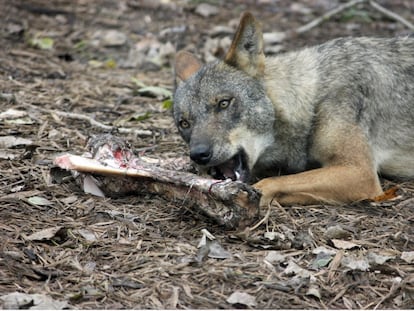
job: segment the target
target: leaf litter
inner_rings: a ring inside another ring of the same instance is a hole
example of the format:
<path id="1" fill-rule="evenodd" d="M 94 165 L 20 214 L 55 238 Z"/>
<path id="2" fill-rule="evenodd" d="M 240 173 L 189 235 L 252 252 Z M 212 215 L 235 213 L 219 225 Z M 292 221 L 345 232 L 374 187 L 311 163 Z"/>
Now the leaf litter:
<path id="1" fill-rule="evenodd" d="M 2 306 L 6 309 L 20 309 L 43 310 L 52 310 L 50 309 L 59 310 L 68 309 L 70 306 L 67 301 L 57 300 L 51 298 L 50 296 L 42 294 L 27 294 L 16 292 L 15 292 L 0 296 L 0 300 L 3 301 Z"/>
<path id="2" fill-rule="evenodd" d="M 221 57 L 230 41 L 241 11 L 247 9 L 260 16 L 267 34 L 265 50 L 277 53 L 319 43 L 335 37 L 361 34 L 380 36 L 408 35 L 407 29 L 360 7 L 371 17 L 371 22 L 360 22 L 351 15 L 351 22 L 333 18 L 323 26 L 289 40 L 285 33 L 333 7 L 337 1 L 304 1 L 292 8 L 292 1 L 241 2 L 238 9 L 231 2 L 211 3 L 220 10 L 204 17 L 195 13 L 198 2 L 152 1 L 78 1 L 74 4 L 63 1 L 54 2 L 39 0 L 36 4 L 10 1 L 0 3 L 0 18 L 6 36 L 0 36 L 2 47 L 0 110 L 1 137 L 5 140 L 1 148 L 0 220 L 0 307 L 27 308 L 37 306 L 39 297 L 44 301 L 52 300 L 43 309 L 75 308 L 80 309 L 146 309 L 163 308 L 224 309 L 239 307 L 267 309 L 289 308 L 304 309 L 323 309 L 368 308 L 407 309 L 414 305 L 413 251 L 414 247 L 414 183 L 382 179 L 384 189 L 393 189 L 389 196 L 373 202 L 360 202 L 343 206 L 272 207 L 262 224 L 253 230 L 241 232 L 227 232 L 201 215 L 196 216 L 178 205 L 151 195 L 105 198 L 83 193 L 71 176 L 62 176 L 58 183 L 49 181 L 52 159 L 64 152 L 83 152 L 88 136 L 107 131 L 84 119 L 70 118 L 52 111 L 69 112 L 88 117 L 112 129 L 117 120 L 127 120 L 121 126 L 136 128 L 151 135 L 141 136 L 130 132 L 124 134 L 137 150 L 153 158 L 169 159 L 188 155 L 188 150 L 179 136 L 171 117 L 169 91 L 173 89 L 172 60 L 175 47 L 198 52 L 202 58 Z M 387 7 L 411 20 L 412 2 L 387 2 Z M 91 40 L 98 31 L 116 30 L 106 43 L 92 44 Z M 216 239 L 206 241 L 203 253 L 198 247 L 201 229 L 207 229 Z M 52 38 L 44 47 L 31 45 L 26 38 Z M 136 91 L 147 86 L 164 88 L 153 93 Z M 22 298 L 14 298 L 11 306 L 3 298 L 17 292 Z M 144 116 L 148 113 L 150 117 L 137 122 L 125 118 L 131 116 Z M 142 82 L 131 87 L 131 76 Z M 98 67 L 87 66 L 95 61 Z M 201 261 L 194 260 L 200 252 Z"/>

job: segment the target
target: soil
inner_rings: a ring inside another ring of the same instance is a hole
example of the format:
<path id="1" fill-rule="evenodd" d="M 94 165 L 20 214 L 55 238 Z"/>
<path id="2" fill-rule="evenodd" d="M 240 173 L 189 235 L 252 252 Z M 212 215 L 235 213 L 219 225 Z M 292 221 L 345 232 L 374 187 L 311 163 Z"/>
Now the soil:
<path id="1" fill-rule="evenodd" d="M 84 193 L 71 176 L 57 177 L 52 160 L 63 152 L 83 153 L 88 136 L 109 132 L 100 125 L 106 125 L 117 135 L 117 128 L 140 130 L 139 134 L 127 131 L 121 134 L 139 153 L 155 158 L 187 157 L 188 150 L 176 130 L 164 95 L 139 90 L 144 85 L 174 91 L 172 64 L 175 49 L 187 49 L 206 59 L 213 55 L 221 58 L 230 34 L 214 27 L 221 25 L 234 31 L 240 14 L 246 10 L 253 12 L 263 24 L 264 31 L 289 31 L 307 23 L 343 2 L 336 0 L 264 0 L 208 1 L 212 8 L 201 12 L 212 16 L 204 17 L 197 10 L 202 1 L 125 0 L 121 1 L 99 0 L 0 1 L 0 108 L 0 113 L 13 112 L 13 116 L 0 116 L 0 138 L 11 136 L 0 144 L 0 307 L 3 295 L 15 292 L 45 295 L 77 309 L 220 309 L 234 308 L 367 309 L 378 308 L 397 309 L 414 307 L 414 182 L 381 179 L 385 189 L 397 187 L 396 194 L 381 202 L 362 202 L 340 206 L 323 205 L 282 207 L 278 205 L 263 211 L 257 225 L 243 230 L 227 231 L 207 218 L 184 209 L 182 205 L 151 195 L 102 198 Z M 303 34 L 288 38 L 273 48 L 277 53 L 321 43 L 335 37 L 364 35 L 384 37 L 409 35 L 410 29 L 364 4 L 360 4 L 344 11 Z M 377 1 L 388 9 L 413 22 L 414 2 L 410 0 Z M 221 250 L 218 255 L 198 247 L 203 228 L 209 230 Z M 100 124 L 93 124 L 82 116 L 96 120 Z M 13 307 L 28 308 L 34 303 L 28 304 Z"/>

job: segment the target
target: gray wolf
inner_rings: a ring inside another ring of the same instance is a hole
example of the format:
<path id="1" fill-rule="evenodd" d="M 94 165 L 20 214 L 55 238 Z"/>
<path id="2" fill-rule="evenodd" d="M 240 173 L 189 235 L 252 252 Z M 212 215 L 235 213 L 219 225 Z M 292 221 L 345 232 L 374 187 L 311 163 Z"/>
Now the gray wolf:
<path id="1" fill-rule="evenodd" d="M 383 175 L 410 178 L 414 177 L 414 39 L 409 37 L 385 39 L 364 37 L 356 38 L 338 38 L 321 45 L 266 58 L 263 51 L 263 38 L 261 26 L 249 12 L 243 14 L 230 48 L 223 60 L 203 64 L 191 53 L 183 51 L 177 53 L 175 63 L 177 85 L 174 96 L 173 116 L 180 133 L 189 146 L 191 159 L 206 169 L 214 178 L 238 180 L 251 183 L 262 192 L 261 204 L 266 205 L 275 200 L 282 204 L 344 203 L 372 198 L 382 194 L 378 173 Z"/>

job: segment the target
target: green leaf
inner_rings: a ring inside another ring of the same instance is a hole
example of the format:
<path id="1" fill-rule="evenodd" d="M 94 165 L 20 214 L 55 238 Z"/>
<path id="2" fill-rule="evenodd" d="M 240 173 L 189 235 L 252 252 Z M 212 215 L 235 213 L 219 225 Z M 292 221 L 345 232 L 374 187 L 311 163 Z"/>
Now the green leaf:
<path id="1" fill-rule="evenodd" d="M 129 120 L 133 121 L 137 121 L 137 122 L 145 120 L 150 118 L 151 117 L 151 113 L 149 112 L 144 113 L 146 114 L 140 115 L 136 115 L 130 118 L 132 119 Z"/>
<path id="2" fill-rule="evenodd" d="M 319 253 L 318 253 L 315 259 L 312 263 L 311 265 L 312 269 L 317 270 L 318 270 L 324 267 L 328 266 L 328 264 L 332 261 L 333 257 L 332 255 L 327 254 L 323 252 Z"/>
<path id="3" fill-rule="evenodd" d="M 78 42 L 74 45 L 74 49 L 77 50 L 81 50 L 85 49 L 87 45 L 87 41 L 86 40 L 82 40 Z"/>
<path id="4" fill-rule="evenodd" d="M 172 109 L 173 105 L 173 100 L 170 98 L 165 100 L 162 103 L 162 108 L 168 110 Z"/>
<path id="5" fill-rule="evenodd" d="M 356 20 L 356 21 L 368 23 L 372 21 L 372 19 L 370 16 L 368 11 L 364 10 L 359 10 L 354 8 L 350 8 L 350 9 L 344 12 L 341 17 L 341 21 L 343 22 L 347 22 L 352 20 Z"/>
<path id="6" fill-rule="evenodd" d="M 104 64 L 107 69 L 112 69 L 116 68 L 117 64 L 115 60 L 111 58 L 107 60 L 106 60 Z"/>
<path id="7" fill-rule="evenodd" d="M 29 44 L 34 47 L 44 50 L 48 50 L 52 49 L 54 44 L 54 40 L 52 38 L 48 37 L 36 37 L 38 38 L 34 38 L 30 39 Z"/>
<path id="8" fill-rule="evenodd" d="M 131 77 L 131 80 L 137 87 L 142 88 L 146 87 L 146 85 L 141 81 L 134 77 Z"/>

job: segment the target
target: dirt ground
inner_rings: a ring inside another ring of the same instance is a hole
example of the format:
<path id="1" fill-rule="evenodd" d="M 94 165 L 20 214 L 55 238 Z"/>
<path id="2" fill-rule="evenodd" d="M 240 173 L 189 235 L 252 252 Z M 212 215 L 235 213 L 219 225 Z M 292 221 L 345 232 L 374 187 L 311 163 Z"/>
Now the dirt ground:
<path id="1" fill-rule="evenodd" d="M 367 202 L 341 206 L 316 205 L 312 206 L 275 207 L 262 211 L 263 223 L 249 230 L 228 231 L 204 218 L 183 209 L 181 205 L 152 195 L 102 198 L 83 193 L 71 177 L 52 178 L 53 158 L 64 152 L 82 154 L 87 138 L 91 135 L 109 132 L 102 125 L 140 130 L 122 135 L 142 154 L 157 158 L 166 158 L 187 155 L 188 151 L 178 134 L 165 101 L 173 89 L 172 58 L 176 49 L 185 48 L 196 53 L 204 60 L 222 56 L 241 13 L 248 9 L 262 20 L 265 32 L 291 30 L 303 25 L 344 2 L 337 0 L 263 0 L 209 1 L 210 7 L 199 6 L 203 1 L 121 0 L 58 0 L 0 1 L 0 4 L 0 207 L 0 307 L 29 308 L 38 302 L 29 300 L 18 305 L 6 304 L 4 296 L 11 293 L 41 294 L 64 304 L 45 305 L 53 308 L 66 307 L 82 309 L 219 309 L 223 308 L 396 309 L 414 308 L 414 183 L 383 180 L 384 189 L 398 186 L 396 197 L 379 203 Z M 266 47 L 268 53 L 277 53 L 323 42 L 334 37 L 353 35 L 391 36 L 411 34 L 407 27 L 385 16 L 367 4 L 360 4 L 344 11 L 305 33 Z M 219 255 L 204 256 L 197 247 L 202 235 L 202 228 L 212 233 L 223 250 Z M 377 1 L 388 9 L 413 22 L 414 2 L 410 0 Z M 143 90 L 144 86 L 159 87 L 154 90 Z M 98 122 L 94 125 L 85 116 Z"/>

